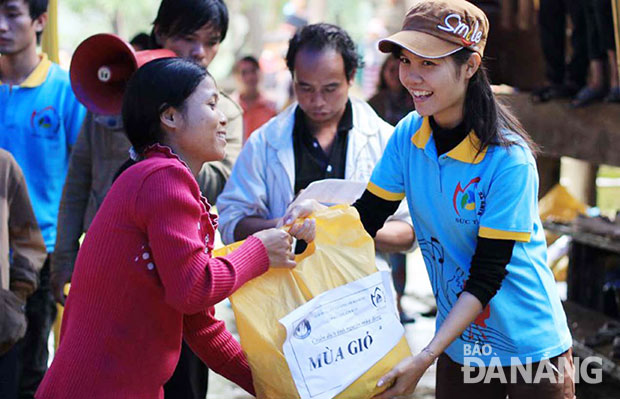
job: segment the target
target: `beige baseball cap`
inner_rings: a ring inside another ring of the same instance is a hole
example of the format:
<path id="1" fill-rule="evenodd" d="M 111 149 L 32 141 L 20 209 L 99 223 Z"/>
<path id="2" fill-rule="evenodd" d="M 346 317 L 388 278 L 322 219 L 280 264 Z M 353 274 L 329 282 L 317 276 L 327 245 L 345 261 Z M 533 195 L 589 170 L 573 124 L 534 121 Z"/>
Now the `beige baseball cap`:
<path id="1" fill-rule="evenodd" d="M 419 56 L 426 58 L 441 58 L 452 54 L 464 48 L 477 52 L 482 56 L 487 39 L 489 27 L 488 19 L 482 10 L 466 0 L 417 0 L 407 13 L 401 30 L 388 38 L 380 40 L 378 45 L 381 52 L 390 53 L 399 48 L 404 48 Z"/>

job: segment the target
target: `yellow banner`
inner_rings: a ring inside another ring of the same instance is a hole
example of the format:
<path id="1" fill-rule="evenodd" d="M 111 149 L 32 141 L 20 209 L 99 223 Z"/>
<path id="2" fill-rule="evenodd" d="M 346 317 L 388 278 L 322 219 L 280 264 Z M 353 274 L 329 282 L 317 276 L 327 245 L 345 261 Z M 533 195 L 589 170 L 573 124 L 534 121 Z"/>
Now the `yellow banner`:
<path id="1" fill-rule="evenodd" d="M 615 33 L 616 53 L 616 59 L 619 76 L 620 74 L 620 0 L 611 0 L 612 4 Z"/>
<path id="2" fill-rule="evenodd" d="M 42 51 L 47 54 L 50 60 L 55 63 L 59 63 L 59 52 L 58 29 L 58 0 L 49 0 L 48 11 L 48 20 L 47 25 L 43 32 L 41 43 Z"/>

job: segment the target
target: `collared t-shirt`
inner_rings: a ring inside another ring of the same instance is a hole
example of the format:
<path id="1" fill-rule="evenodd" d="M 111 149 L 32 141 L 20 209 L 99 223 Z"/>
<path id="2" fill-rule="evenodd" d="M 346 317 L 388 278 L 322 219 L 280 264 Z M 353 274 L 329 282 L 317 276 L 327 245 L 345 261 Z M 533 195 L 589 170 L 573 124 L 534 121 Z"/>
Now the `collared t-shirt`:
<path id="1" fill-rule="evenodd" d="M 535 362 L 558 355 L 571 348 L 572 340 L 553 276 L 546 264 L 546 242 L 537 207 L 538 177 L 535 161 L 525 143 L 504 147 L 492 145 L 478 153 L 480 143 L 473 131 L 453 149 L 438 157 L 429 121 L 413 112 L 400 122 L 372 176 L 368 188 L 372 193 L 386 200 L 407 198 L 413 223 L 437 302 L 437 330 L 441 326 L 465 286 L 478 237 L 516 240 L 512 258 L 507 267 L 508 274 L 499 290 L 475 321 L 445 351 L 456 362 L 464 364 L 468 357 L 476 357 L 485 363 L 505 366 L 517 363 Z M 515 134 L 510 139 L 520 140 Z"/>
<path id="2" fill-rule="evenodd" d="M 295 112 L 295 122 L 293 130 L 293 147 L 295 158 L 295 194 L 305 188 L 314 181 L 331 178 L 345 179 L 345 171 L 348 133 L 353 126 L 352 106 L 350 100 L 346 104 L 345 110 L 339 122 L 336 135 L 329 154 L 325 153 L 319 143 L 310 132 L 306 122 L 303 110 L 298 106 Z"/>
<path id="3" fill-rule="evenodd" d="M 21 85 L 0 84 L 0 147 L 10 151 L 23 170 L 34 211 L 45 241 L 48 252 L 53 252 L 56 236 L 56 228 L 58 209 L 69 161 L 70 149 L 76 139 L 86 112 L 83 106 L 79 104 L 71 89 L 68 73 L 43 55 L 37 67 Z"/>

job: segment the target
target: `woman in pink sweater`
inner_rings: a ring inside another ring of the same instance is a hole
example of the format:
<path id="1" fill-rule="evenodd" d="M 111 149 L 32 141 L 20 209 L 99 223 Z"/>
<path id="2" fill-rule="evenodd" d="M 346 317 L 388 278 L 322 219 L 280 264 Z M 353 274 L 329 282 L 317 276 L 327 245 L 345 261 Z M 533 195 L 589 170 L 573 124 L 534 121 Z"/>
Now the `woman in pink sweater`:
<path id="1" fill-rule="evenodd" d="M 118 177 L 97 214 L 79 252 L 64 316 L 58 352 L 37 393 L 36 398 L 163 398 L 163 384 L 172 376 L 183 338 L 210 368 L 253 393 L 252 379 L 246 359 L 238 343 L 225 328 L 224 323 L 215 319 L 213 305 L 227 297 L 247 281 L 264 273 L 270 267 L 295 267 L 294 257 L 290 250 L 291 235 L 275 228 L 251 235 L 239 249 L 222 258 L 211 258 L 217 217 L 210 213 L 210 205 L 201 194 L 195 178 L 204 162 L 223 159 L 226 145 L 226 117 L 217 109 L 218 93 L 214 80 L 204 68 L 185 60 L 168 58 L 150 62 L 136 72 L 128 84 L 123 105 L 123 119 L 137 162 Z M 311 240 L 312 225 L 307 224 L 293 228 L 291 233 L 302 239 Z"/>

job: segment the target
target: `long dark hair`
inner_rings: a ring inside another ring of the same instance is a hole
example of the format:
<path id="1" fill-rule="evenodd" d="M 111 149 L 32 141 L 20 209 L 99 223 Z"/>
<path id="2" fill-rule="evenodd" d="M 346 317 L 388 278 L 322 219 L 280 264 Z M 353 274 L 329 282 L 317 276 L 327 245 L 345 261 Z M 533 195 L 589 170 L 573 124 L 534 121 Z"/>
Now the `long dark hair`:
<path id="1" fill-rule="evenodd" d="M 207 77 L 212 78 L 205 68 L 191 61 L 179 58 L 162 58 L 150 62 L 138 69 L 130 79 L 125 90 L 122 108 L 122 115 L 125 132 L 133 147 L 135 153 L 139 155 L 149 146 L 163 141 L 164 133 L 161 127 L 160 116 L 167 108 L 172 107 L 182 110 L 187 99 L 201 82 Z M 135 160 L 128 160 L 117 173 L 117 176 L 123 171 L 135 163 Z"/>
<path id="2" fill-rule="evenodd" d="M 518 120 L 512 113 L 507 106 L 499 102 L 492 91 L 486 68 L 481 64 L 478 70 L 472 77 L 469 82 L 466 94 L 464 114 L 465 125 L 470 129 L 474 130 L 481 143 L 481 148 L 478 149 L 479 153 L 490 145 L 509 146 L 522 143 L 507 135 L 512 134 L 519 136 L 535 156 L 539 152 L 539 148 L 534 142 Z M 464 65 L 469 59 L 472 54 L 471 50 L 464 48 L 451 55 L 457 67 Z"/>

